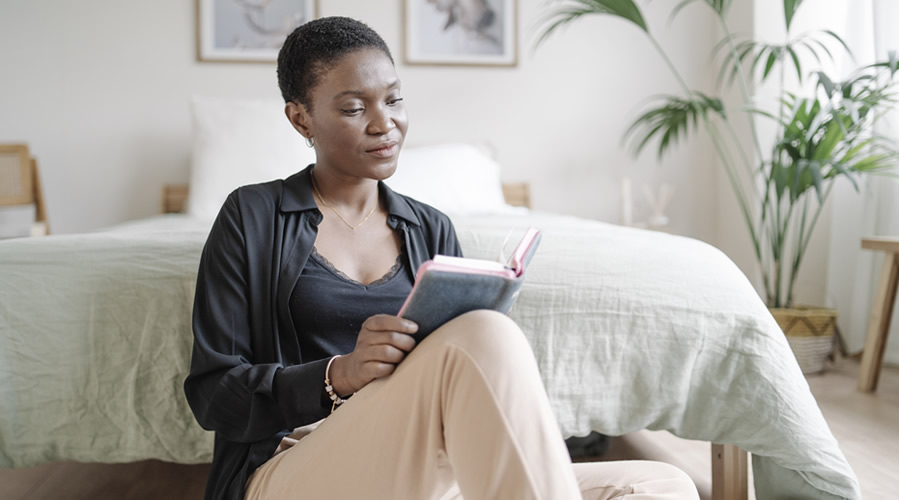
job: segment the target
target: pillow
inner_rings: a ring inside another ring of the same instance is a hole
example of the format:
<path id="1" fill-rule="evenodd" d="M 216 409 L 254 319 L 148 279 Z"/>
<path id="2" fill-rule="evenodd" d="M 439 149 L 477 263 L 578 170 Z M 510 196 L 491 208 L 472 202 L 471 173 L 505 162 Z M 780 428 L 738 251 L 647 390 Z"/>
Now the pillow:
<path id="1" fill-rule="evenodd" d="M 192 113 L 194 133 L 187 213 L 198 219 L 213 220 L 230 192 L 242 185 L 289 177 L 315 161 L 315 151 L 305 146 L 303 138 L 290 124 L 284 113 L 284 103 L 277 100 L 241 100 L 194 96 L 192 100 Z"/>
<path id="2" fill-rule="evenodd" d="M 288 177 L 316 161 L 314 149 L 306 147 L 303 138 L 291 125 L 285 116 L 283 102 L 275 100 L 244 100 L 194 96 L 191 103 L 194 133 L 187 213 L 197 219 L 212 220 L 217 215 L 228 194 L 239 186 Z M 386 181 L 391 188 L 450 214 L 461 215 L 514 212 L 515 208 L 505 205 L 498 163 L 476 146 L 468 144 L 445 144 L 405 148 L 401 153 L 396 174 Z"/>
<path id="3" fill-rule="evenodd" d="M 500 175 L 500 165 L 476 146 L 468 144 L 444 144 L 405 148 L 401 151 L 396 172 L 386 183 L 397 192 L 407 195 L 449 214 L 462 215 L 509 212 L 511 207 L 505 204 Z"/>

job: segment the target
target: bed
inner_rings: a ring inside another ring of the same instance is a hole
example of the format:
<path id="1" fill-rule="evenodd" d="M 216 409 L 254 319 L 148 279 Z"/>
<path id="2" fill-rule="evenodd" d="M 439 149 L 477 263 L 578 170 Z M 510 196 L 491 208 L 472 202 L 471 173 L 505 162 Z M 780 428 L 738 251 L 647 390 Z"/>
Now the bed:
<path id="1" fill-rule="evenodd" d="M 737 446 L 751 453 L 757 498 L 861 498 L 857 481 L 824 420 L 783 335 L 750 283 L 734 264 L 717 249 L 693 239 L 554 214 L 508 210 L 452 214 L 466 256 L 494 259 L 510 227 L 535 226 L 545 233 L 511 317 L 520 324 L 532 346 L 563 436 L 581 436 L 593 431 L 614 436 L 645 429 L 667 430 L 680 437 Z M 207 218 L 175 213 L 137 221 L 94 233 L 0 241 L 0 467 L 22 467 L 58 460 L 126 462 L 152 458 L 179 463 L 210 462 L 213 436 L 196 425 L 180 388 L 187 373 L 191 343 L 190 314 L 199 256 L 210 225 Z"/>

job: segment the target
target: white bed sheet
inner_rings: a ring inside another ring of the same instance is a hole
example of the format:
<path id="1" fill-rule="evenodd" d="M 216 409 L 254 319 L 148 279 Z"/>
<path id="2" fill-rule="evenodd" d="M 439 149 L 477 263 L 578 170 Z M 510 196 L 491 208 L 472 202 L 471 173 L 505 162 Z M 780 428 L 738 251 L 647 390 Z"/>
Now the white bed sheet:
<path id="1" fill-rule="evenodd" d="M 509 228 L 534 225 L 544 230 L 543 244 L 531 264 L 521 295 L 511 314 L 530 340 L 563 436 L 583 435 L 592 430 L 617 436 L 642 429 L 664 429 L 684 438 L 734 444 L 752 452 L 757 498 L 860 498 L 857 481 L 827 426 L 781 332 L 755 291 L 735 265 L 717 249 L 692 239 L 550 214 L 531 214 L 453 218 L 464 252 L 469 257 L 495 258 Z M 0 242 L 0 466 L 24 466 L 51 460 L 124 461 L 151 458 L 190 463 L 211 459 L 211 439 L 193 421 L 179 388 L 189 361 L 191 288 L 209 223 L 171 215 L 134 222 L 97 233 Z M 128 312 L 102 306 L 122 297 L 127 288 Z M 86 434 L 91 428 L 112 425 L 110 435 Z M 108 361 L 110 354 L 125 358 L 113 367 Z M 27 418 L 43 413 L 52 415 L 52 420 Z M 110 393 L 120 397 L 97 407 Z M 160 371 L 161 358 L 174 368 Z M 34 378 L 61 381 L 37 384 Z"/>

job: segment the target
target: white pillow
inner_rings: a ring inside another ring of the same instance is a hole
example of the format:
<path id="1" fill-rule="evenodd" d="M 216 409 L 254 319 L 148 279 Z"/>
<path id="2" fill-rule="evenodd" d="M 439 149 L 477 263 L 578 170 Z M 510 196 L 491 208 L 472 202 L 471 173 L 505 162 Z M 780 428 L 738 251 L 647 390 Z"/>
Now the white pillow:
<path id="1" fill-rule="evenodd" d="M 301 170 L 316 160 L 314 150 L 306 146 L 302 137 L 291 125 L 285 115 L 283 102 L 276 100 L 239 100 L 195 96 L 192 100 L 192 110 L 194 134 L 187 214 L 200 219 L 212 220 L 218 213 L 228 194 L 239 186 L 287 177 Z"/>
<path id="2" fill-rule="evenodd" d="M 305 146 L 302 136 L 291 126 L 284 113 L 284 103 L 278 100 L 245 100 L 195 96 L 192 100 L 194 134 L 187 214 L 204 221 L 214 219 L 229 193 L 239 186 L 288 177 L 316 161 L 314 150 Z M 515 209 L 505 204 L 500 176 L 500 165 L 478 147 L 468 144 L 445 144 L 404 148 L 399 159 L 397 172 L 387 182 L 391 188 L 450 214 L 462 215 L 511 212 Z"/>
<path id="3" fill-rule="evenodd" d="M 509 212 L 510 207 L 505 204 L 501 181 L 499 164 L 477 147 L 469 144 L 444 144 L 405 148 L 401 151 L 396 172 L 386 183 L 396 191 L 433 206 L 446 213 L 462 215 Z"/>

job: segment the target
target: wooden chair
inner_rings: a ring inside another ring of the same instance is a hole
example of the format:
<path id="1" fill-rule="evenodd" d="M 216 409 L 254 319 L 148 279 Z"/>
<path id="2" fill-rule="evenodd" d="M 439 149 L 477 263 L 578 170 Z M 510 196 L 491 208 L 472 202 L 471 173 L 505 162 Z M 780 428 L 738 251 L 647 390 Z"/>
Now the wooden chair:
<path id="1" fill-rule="evenodd" d="M 49 227 L 43 195 L 36 160 L 30 156 L 27 144 L 0 144 L 0 207 L 35 204 L 35 219 L 31 234 L 49 234 Z"/>
<path id="2" fill-rule="evenodd" d="M 875 392 L 878 382 L 893 311 L 895 306 L 899 281 L 899 237 L 874 237 L 862 239 L 862 248 L 866 249 L 882 251 L 886 253 L 873 306 L 858 379 L 858 390 L 862 392 Z"/>

